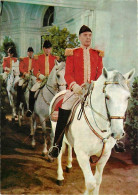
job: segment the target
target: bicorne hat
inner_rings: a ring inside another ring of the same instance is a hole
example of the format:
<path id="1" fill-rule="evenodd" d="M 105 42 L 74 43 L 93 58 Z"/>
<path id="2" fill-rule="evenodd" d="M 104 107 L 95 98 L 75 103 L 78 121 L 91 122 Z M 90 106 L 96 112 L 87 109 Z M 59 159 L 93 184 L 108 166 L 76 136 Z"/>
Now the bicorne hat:
<path id="1" fill-rule="evenodd" d="M 46 40 L 43 45 L 43 48 L 51 48 L 52 46 L 51 42 L 48 40 Z"/>
<path id="2" fill-rule="evenodd" d="M 33 48 L 31 47 L 29 47 L 27 51 L 28 52 L 34 52 Z"/>
<path id="3" fill-rule="evenodd" d="M 15 53 L 15 48 L 12 47 L 8 49 L 8 53 L 13 54 Z"/>
<path id="4" fill-rule="evenodd" d="M 80 28 L 79 33 L 79 35 L 84 32 L 91 32 L 92 34 L 92 31 L 88 26 L 84 25 Z"/>

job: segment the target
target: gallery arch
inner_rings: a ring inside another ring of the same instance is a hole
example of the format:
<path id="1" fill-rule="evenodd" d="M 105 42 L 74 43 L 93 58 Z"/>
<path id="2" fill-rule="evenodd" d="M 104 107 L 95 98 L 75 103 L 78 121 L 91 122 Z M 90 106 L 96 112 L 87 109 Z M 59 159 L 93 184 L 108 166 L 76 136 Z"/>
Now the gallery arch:
<path id="1" fill-rule="evenodd" d="M 34 48 L 35 53 L 40 52 L 41 48 L 41 36 L 47 33 L 48 29 L 53 25 L 59 26 L 61 28 L 67 28 L 71 33 L 75 33 L 78 35 L 79 28 L 84 24 L 89 26 L 92 30 L 92 39 L 93 41 L 92 46 L 98 49 L 105 51 L 104 63 L 107 67 L 116 69 L 120 68 L 124 73 L 129 70 L 131 65 L 137 68 L 136 53 L 136 49 L 137 45 L 136 36 L 137 16 L 136 3 L 135 1 L 128 1 L 122 0 L 121 4 L 115 0 L 109 1 L 103 0 L 101 1 L 87 0 L 87 4 L 85 0 L 75 0 L 63 0 L 58 2 L 58 4 L 56 0 L 51 1 L 49 0 L 38 0 L 36 5 L 34 1 L 30 0 L 29 3 L 24 3 L 20 0 L 16 0 L 16 2 L 12 2 L 12 0 L 4 1 L 3 5 L 2 16 L 0 16 L 0 44 L 2 44 L 4 36 L 10 36 L 16 44 L 17 48 L 18 56 L 25 56 L 28 47 L 31 46 Z M 128 25 L 131 30 L 130 32 L 128 29 Z M 129 12 L 129 18 L 127 17 Z"/>

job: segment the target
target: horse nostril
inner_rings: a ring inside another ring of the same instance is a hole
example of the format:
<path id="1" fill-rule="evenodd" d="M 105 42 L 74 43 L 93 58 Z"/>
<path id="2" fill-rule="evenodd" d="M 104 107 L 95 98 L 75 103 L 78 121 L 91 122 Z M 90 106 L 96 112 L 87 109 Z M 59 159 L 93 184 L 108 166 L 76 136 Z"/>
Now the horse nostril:
<path id="1" fill-rule="evenodd" d="M 111 136 L 114 137 L 114 133 L 112 133 Z"/>
<path id="2" fill-rule="evenodd" d="M 126 134 L 124 133 L 121 135 L 124 136 Z"/>

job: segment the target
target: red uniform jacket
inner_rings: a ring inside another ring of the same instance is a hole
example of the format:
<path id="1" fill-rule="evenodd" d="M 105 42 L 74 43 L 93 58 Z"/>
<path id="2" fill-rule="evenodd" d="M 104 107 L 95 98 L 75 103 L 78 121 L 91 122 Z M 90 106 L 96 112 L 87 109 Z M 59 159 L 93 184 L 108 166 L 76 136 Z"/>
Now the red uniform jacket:
<path id="1" fill-rule="evenodd" d="M 45 62 L 46 58 L 45 54 L 40 55 L 38 56 L 37 65 L 36 70 L 37 68 L 36 72 L 40 72 L 38 73 L 45 75 Z M 50 54 L 49 57 L 48 61 L 49 59 L 48 63 L 49 61 L 48 67 L 49 65 L 49 75 L 50 73 L 53 68 L 55 64 L 55 59 L 59 60 L 58 59 L 58 56 L 54 56 Z"/>
<path id="2" fill-rule="evenodd" d="M 72 87 L 74 83 L 76 83 L 80 85 L 84 83 L 84 70 L 85 66 L 84 65 L 84 59 L 83 48 L 76 48 L 74 49 L 66 49 L 65 54 L 67 57 L 66 62 L 65 79 L 67 83 L 69 88 L 71 88 Z M 90 79 L 89 83 L 92 80 L 97 80 L 100 75 L 101 75 L 103 66 L 102 61 L 103 52 L 98 50 L 95 50 L 91 48 L 89 49 L 90 57 L 90 64 L 89 71 Z"/>
<path id="3" fill-rule="evenodd" d="M 6 67 L 11 69 L 12 67 L 12 61 L 16 62 L 17 60 L 17 58 L 13 57 L 4 57 L 3 60 L 3 71 L 4 69 L 4 72 Z"/>
<path id="4" fill-rule="evenodd" d="M 21 56 L 20 60 L 19 69 L 21 73 L 30 73 L 28 72 L 29 68 L 29 57 L 26 57 L 22 58 Z M 34 68 L 38 65 L 36 65 L 36 61 L 35 57 L 30 60 L 32 60 L 31 63 L 31 70 L 33 70 L 33 74 L 36 76 L 38 72 L 36 72 L 36 68 Z"/>

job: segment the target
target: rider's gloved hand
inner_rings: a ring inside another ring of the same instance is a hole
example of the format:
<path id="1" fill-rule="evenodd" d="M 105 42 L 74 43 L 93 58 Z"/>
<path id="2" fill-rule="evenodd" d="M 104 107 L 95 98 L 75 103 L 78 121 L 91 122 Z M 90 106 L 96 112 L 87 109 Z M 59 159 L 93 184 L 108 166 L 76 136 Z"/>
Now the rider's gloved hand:
<path id="1" fill-rule="evenodd" d="M 2 75 L 3 80 L 5 80 L 7 78 L 8 74 L 9 73 L 5 71 Z"/>
<path id="2" fill-rule="evenodd" d="M 10 68 L 6 67 L 5 66 L 5 71 L 9 72 L 10 70 Z"/>
<path id="3" fill-rule="evenodd" d="M 75 94 L 82 95 L 82 89 L 80 85 L 76 84 L 75 83 L 72 87 L 72 89 Z"/>
<path id="4" fill-rule="evenodd" d="M 29 78 L 29 74 L 27 73 L 24 75 L 26 80 L 27 79 Z"/>
<path id="5" fill-rule="evenodd" d="M 42 74 L 40 74 L 38 78 L 41 80 L 44 80 L 45 78 L 46 77 Z"/>

